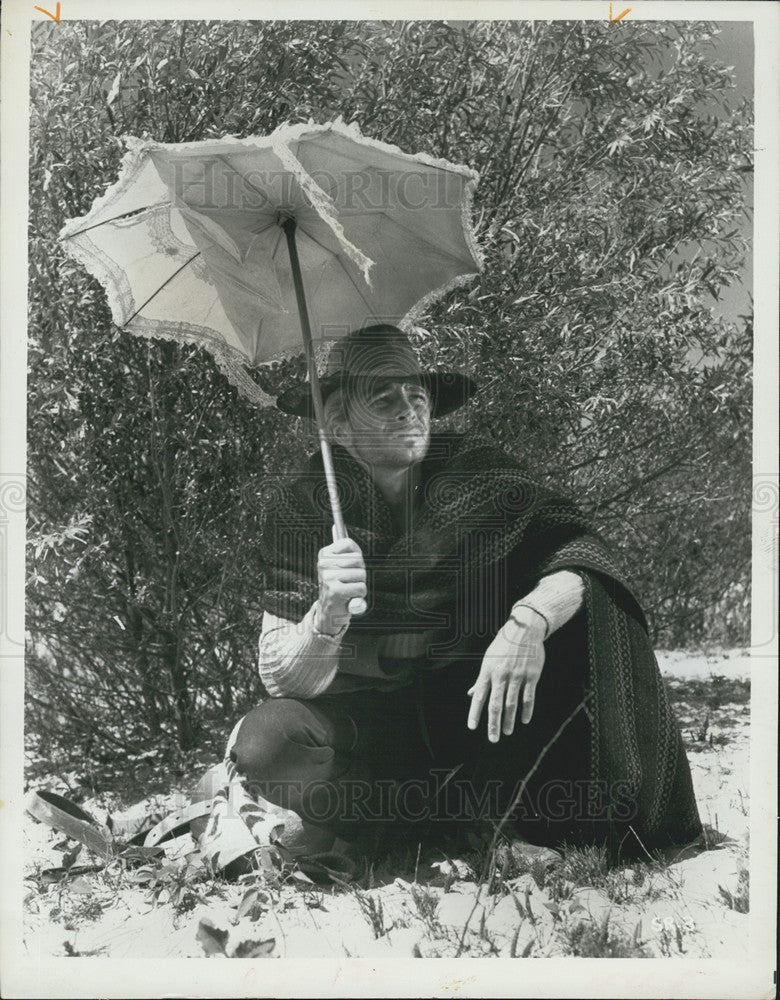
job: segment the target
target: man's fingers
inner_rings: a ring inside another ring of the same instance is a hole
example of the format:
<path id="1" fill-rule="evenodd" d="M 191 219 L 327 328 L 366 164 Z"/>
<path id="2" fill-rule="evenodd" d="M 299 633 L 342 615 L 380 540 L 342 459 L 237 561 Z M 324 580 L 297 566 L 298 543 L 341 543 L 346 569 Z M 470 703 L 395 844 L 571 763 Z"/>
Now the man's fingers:
<path id="1" fill-rule="evenodd" d="M 514 728 L 519 700 L 520 682 L 515 683 L 510 683 L 507 689 L 504 709 L 502 730 L 504 735 L 512 735 Z"/>
<path id="2" fill-rule="evenodd" d="M 491 692 L 488 708 L 488 737 L 491 742 L 498 742 L 500 737 L 502 713 L 506 688 L 505 684 L 497 683 L 494 682 Z"/>
<path id="3" fill-rule="evenodd" d="M 467 722 L 468 728 L 473 730 L 477 728 L 486 696 L 489 689 L 489 684 L 485 681 L 478 679 L 474 686 L 469 690 L 468 694 L 472 696 L 472 701 Z"/>
<path id="4" fill-rule="evenodd" d="M 360 567 L 364 566 L 364 560 L 361 552 L 349 551 L 335 553 L 328 549 L 324 549 L 319 552 L 318 564 L 321 568 L 328 567 Z"/>
<path id="5" fill-rule="evenodd" d="M 531 720 L 534 708 L 535 698 L 535 693 L 536 685 L 532 684 L 526 683 L 523 694 L 523 703 L 521 719 L 523 724 L 528 724 Z"/>
<path id="6" fill-rule="evenodd" d="M 362 551 L 356 541 L 350 538 L 345 538 L 332 541 L 331 545 L 325 547 L 322 551 L 329 553 L 335 554 L 351 552 L 355 552 L 362 555 Z"/>
<path id="7" fill-rule="evenodd" d="M 321 577 L 324 582 L 333 583 L 337 583 L 366 582 L 366 570 L 361 567 L 326 567 L 322 569 Z"/>

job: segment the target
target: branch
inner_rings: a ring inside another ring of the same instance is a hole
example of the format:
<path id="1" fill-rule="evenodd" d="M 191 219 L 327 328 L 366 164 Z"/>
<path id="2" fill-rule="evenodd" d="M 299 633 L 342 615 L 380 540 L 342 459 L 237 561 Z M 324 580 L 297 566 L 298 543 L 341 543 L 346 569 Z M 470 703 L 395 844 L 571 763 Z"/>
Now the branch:
<path id="1" fill-rule="evenodd" d="M 97 736 L 113 744 L 123 750 L 138 753 L 143 752 L 141 747 L 121 741 L 105 730 L 96 726 L 92 720 L 85 719 L 83 713 L 77 714 L 60 705 L 55 707 L 32 694 L 28 691 L 26 695 L 27 700 L 54 714 L 63 714 L 75 722 L 80 729 L 91 736 Z"/>

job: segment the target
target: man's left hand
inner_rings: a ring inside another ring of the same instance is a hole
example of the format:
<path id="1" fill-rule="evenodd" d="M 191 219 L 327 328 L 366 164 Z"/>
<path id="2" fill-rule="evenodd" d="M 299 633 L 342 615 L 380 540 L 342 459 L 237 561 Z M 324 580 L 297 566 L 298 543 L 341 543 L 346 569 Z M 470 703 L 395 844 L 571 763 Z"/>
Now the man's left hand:
<path id="1" fill-rule="evenodd" d="M 467 693 L 472 699 L 468 720 L 468 728 L 476 730 L 486 699 L 488 704 L 488 737 L 491 742 L 498 742 L 500 734 L 509 735 L 513 732 L 521 691 L 523 704 L 521 720 L 525 725 L 530 722 L 534 708 L 535 692 L 543 667 L 545 655 L 543 644 L 546 630 L 545 619 L 529 608 L 522 607 L 514 610 L 513 617 L 502 628 L 485 653 L 477 680 Z"/>

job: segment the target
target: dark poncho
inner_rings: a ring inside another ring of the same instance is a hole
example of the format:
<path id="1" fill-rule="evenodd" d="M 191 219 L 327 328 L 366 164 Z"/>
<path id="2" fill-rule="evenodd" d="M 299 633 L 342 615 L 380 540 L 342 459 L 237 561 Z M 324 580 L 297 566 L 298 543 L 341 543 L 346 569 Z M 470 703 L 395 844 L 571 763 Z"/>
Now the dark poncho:
<path id="1" fill-rule="evenodd" d="M 537 693 L 532 751 L 538 752 L 581 700 L 585 704 L 538 770 L 538 782 L 559 776 L 575 757 L 589 777 L 589 785 L 626 817 L 622 833 L 611 823 L 607 839 L 630 832 L 645 848 L 690 842 L 701 828 L 680 733 L 648 638 L 645 618 L 612 554 L 573 502 L 526 477 L 512 458 L 494 447 L 469 444 L 457 435 L 434 435 L 423 466 L 412 528 L 400 538 L 394 530 L 389 509 L 365 469 L 340 447 L 333 448 L 340 496 L 349 533 L 362 549 L 368 574 L 368 613 L 351 621 L 344 643 L 374 648 L 387 677 L 411 678 L 422 670 L 446 669 L 449 664 L 473 662 L 475 678 L 483 653 L 505 621 L 513 604 L 532 589 L 541 577 L 559 569 L 578 570 L 585 583 L 584 609 L 546 641 L 546 661 Z M 266 502 L 268 513 L 262 545 L 268 571 L 263 606 L 268 612 L 299 622 L 317 598 L 317 552 L 331 541 L 331 517 L 319 454 L 302 477 L 277 479 Z M 328 694 L 349 689 L 348 680 L 340 672 Z"/>

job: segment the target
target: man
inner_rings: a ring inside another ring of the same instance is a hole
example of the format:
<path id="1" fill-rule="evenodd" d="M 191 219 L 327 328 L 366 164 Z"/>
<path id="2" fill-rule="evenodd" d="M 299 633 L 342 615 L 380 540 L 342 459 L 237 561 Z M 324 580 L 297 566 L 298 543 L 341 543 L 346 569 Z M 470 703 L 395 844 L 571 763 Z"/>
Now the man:
<path id="1" fill-rule="evenodd" d="M 682 743 L 646 634 L 644 617 L 608 550 L 571 502 L 523 476 L 510 455 L 454 434 L 431 434 L 430 421 L 464 404 L 475 388 L 470 379 L 451 373 L 423 373 L 407 337 L 395 327 L 381 325 L 359 329 L 334 346 L 322 388 L 348 538 L 332 542 L 320 455 L 311 458 L 307 473 L 279 491 L 270 507 L 262 545 L 270 573 L 260 647 L 260 673 L 270 697 L 241 721 L 230 756 L 253 793 L 293 811 L 301 820 L 295 845 L 298 855 L 330 850 L 336 842 L 365 850 L 372 831 L 438 821 L 503 820 L 516 835 L 539 844 L 604 842 L 614 858 L 695 838 L 701 829 Z M 301 385 L 277 400 L 284 411 L 310 417 L 312 402 Z M 353 613 L 364 599 L 367 613 Z"/>

